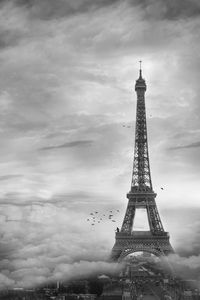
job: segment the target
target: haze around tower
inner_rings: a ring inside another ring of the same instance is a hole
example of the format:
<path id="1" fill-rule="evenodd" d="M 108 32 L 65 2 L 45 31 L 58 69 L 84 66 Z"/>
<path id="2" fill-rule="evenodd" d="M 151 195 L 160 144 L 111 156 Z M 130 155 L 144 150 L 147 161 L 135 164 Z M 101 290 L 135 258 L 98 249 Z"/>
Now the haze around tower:
<path id="1" fill-rule="evenodd" d="M 185 256 L 199 268 L 199 175 L 200 164 L 199 159 L 200 136 L 199 101 L 199 25 L 200 3 L 194 0 L 172 1 L 151 0 L 146 1 L 88 0 L 47 0 L 9 0 L 0 2 L 0 136 L 1 140 L 0 155 L 0 225 L 1 239 L 0 246 L 1 268 L 0 287 L 28 285 L 42 283 L 52 277 L 59 278 L 74 270 L 93 272 L 98 268 L 103 272 L 111 268 L 103 260 L 112 248 L 115 227 L 121 224 L 127 203 L 126 194 L 130 188 L 133 156 L 136 96 L 134 90 L 135 81 L 138 77 L 138 60 L 142 60 L 143 75 L 147 84 L 146 100 L 149 149 L 153 188 L 158 195 L 156 199 L 165 229 L 171 232 L 171 242 L 181 255 Z M 88 215 L 95 210 L 104 215 L 114 210 L 116 223 L 107 218 L 93 227 L 87 222 Z M 111 267 L 114 273 L 117 266 Z"/>

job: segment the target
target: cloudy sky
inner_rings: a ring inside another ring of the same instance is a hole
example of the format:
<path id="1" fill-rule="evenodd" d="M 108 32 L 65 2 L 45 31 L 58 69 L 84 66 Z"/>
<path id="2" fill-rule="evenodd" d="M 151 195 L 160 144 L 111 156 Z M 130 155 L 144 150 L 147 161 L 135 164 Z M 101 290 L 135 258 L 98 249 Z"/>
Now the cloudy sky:
<path id="1" fill-rule="evenodd" d="M 199 84 L 200 58 L 200 5 L 199 0 L 153 0 L 147 1 L 127 0 L 0 0 L 0 142 L 0 227 L 1 241 L 0 250 L 1 266 L 0 287 L 27 286 L 43 283 L 47 280 L 68 278 L 69 274 L 75 275 L 83 270 L 91 272 L 96 268 L 104 270 L 116 267 L 101 262 L 108 254 L 114 242 L 114 229 L 121 226 L 127 203 L 126 194 L 130 188 L 133 157 L 136 97 L 134 89 L 135 81 L 138 77 L 138 60 L 143 60 L 143 74 L 147 84 L 146 101 L 150 159 L 153 184 L 159 210 L 165 229 L 170 231 L 172 244 L 179 253 L 186 256 L 194 255 L 198 258 L 200 247 L 198 240 L 200 224 L 199 219 L 200 208 L 199 193 L 200 167 L 200 88 Z M 87 220 L 89 214 L 97 210 L 101 215 L 108 214 L 109 210 L 115 211 L 115 222 L 111 222 L 107 217 L 93 227 Z M 141 228 L 143 218 L 136 225 Z"/>

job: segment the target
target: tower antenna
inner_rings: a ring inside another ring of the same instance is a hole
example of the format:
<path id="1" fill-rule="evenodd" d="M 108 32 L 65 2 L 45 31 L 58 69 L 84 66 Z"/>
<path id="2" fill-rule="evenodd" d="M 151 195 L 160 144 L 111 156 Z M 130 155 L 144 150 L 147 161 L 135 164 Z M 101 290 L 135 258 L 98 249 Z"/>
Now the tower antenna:
<path id="1" fill-rule="evenodd" d="M 139 64 L 140 62 L 140 68 L 139 73 L 141 79 L 142 77 L 142 61 L 140 59 Z"/>

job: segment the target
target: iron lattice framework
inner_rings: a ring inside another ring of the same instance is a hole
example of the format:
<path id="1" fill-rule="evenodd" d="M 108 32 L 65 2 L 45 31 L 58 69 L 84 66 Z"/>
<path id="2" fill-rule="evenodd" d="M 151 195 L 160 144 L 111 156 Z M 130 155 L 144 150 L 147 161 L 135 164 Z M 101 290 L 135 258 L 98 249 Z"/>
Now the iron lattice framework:
<path id="1" fill-rule="evenodd" d="M 146 120 L 145 97 L 146 85 L 145 81 L 142 77 L 142 72 L 140 68 L 139 79 L 136 81 L 135 90 L 137 94 L 137 108 L 136 119 L 135 142 L 134 157 L 131 189 L 127 196 L 129 200 L 123 223 L 120 231 L 116 233 L 116 239 L 114 247 L 113 247 L 111 256 L 113 260 L 119 260 L 132 252 L 141 251 L 147 251 L 159 256 L 160 255 L 166 255 L 174 251 L 173 250 L 169 241 L 169 234 L 165 232 L 158 212 L 155 200 L 156 194 L 153 190 L 152 185 L 150 169 L 148 149 L 147 130 Z M 146 208 L 147 213 L 150 231 L 132 231 L 136 208 Z"/>
<path id="2" fill-rule="evenodd" d="M 131 185 L 132 191 L 152 191 L 152 186 L 150 170 L 148 150 L 147 133 L 146 116 L 145 101 L 144 94 L 146 90 L 146 83 L 142 78 L 141 69 L 140 71 L 140 76 L 136 83 L 135 89 L 137 93 L 137 111 L 136 120 L 135 141 L 134 162 L 133 166 L 133 170 L 132 183 Z"/>

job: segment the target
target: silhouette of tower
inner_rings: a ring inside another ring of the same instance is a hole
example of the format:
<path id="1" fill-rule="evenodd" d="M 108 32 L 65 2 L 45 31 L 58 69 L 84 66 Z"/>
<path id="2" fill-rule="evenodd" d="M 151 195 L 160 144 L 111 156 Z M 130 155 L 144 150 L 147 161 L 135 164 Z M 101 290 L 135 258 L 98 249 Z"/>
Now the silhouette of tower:
<path id="1" fill-rule="evenodd" d="M 130 192 L 127 194 L 128 202 L 127 208 L 121 229 L 120 231 L 116 232 L 115 243 L 111 255 L 112 260 L 120 260 L 129 254 L 134 252 L 141 251 L 149 252 L 158 256 L 167 255 L 174 252 L 172 246 L 170 245 L 168 232 L 165 232 L 158 212 L 155 200 L 156 194 L 153 190 L 152 185 L 150 169 L 148 149 L 147 130 L 146 120 L 145 97 L 146 85 L 145 81 L 142 77 L 141 62 L 140 60 L 139 80 L 136 80 L 135 89 L 137 96 L 136 130 L 135 131 L 135 143 L 134 156 L 132 180 Z M 136 208 L 145 208 L 147 213 L 149 226 L 150 231 L 132 231 Z"/>

